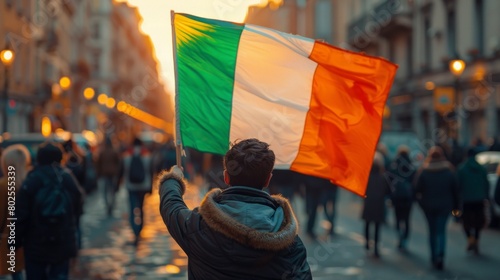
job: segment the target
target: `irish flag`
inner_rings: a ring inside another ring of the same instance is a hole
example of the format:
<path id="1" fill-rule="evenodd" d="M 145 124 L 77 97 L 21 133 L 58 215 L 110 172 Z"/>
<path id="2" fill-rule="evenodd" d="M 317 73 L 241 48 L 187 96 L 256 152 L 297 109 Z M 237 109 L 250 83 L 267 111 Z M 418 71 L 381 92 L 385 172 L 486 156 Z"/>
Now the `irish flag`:
<path id="1" fill-rule="evenodd" d="M 176 41 L 177 101 L 178 128 L 183 145 L 205 152 L 225 154 L 233 141 L 240 139 L 255 138 L 270 144 L 276 155 L 276 168 L 293 170 L 301 173 L 329 179 L 334 183 L 360 195 L 364 195 L 378 139 L 381 131 L 383 110 L 398 66 L 383 59 L 343 50 L 318 41 L 249 24 L 240 24 L 203 18 L 185 14 L 174 14 L 173 21 Z"/>

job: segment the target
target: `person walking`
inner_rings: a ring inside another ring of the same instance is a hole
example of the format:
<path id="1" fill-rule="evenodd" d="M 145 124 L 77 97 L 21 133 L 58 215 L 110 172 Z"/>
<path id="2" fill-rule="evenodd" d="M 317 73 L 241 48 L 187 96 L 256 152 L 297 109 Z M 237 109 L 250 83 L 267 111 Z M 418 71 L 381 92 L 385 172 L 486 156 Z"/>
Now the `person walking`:
<path id="1" fill-rule="evenodd" d="M 335 227 L 336 209 L 336 205 L 338 189 L 338 185 L 331 184 L 323 189 L 322 199 L 322 203 L 325 217 L 330 226 L 327 231 L 327 235 L 333 236 L 335 233 Z"/>
<path id="2" fill-rule="evenodd" d="M 99 178 L 100 184 L 103 188 L 104 197 L 108 216 L 111 216 L 113 211 L 116 196 L 119 186 L 119 177 L 121 162 L 121 157 L 118 151 L 114 149 L 111 139 L 108 137 L 106 137 L 102 148 L 97 158 L 96 167 Z"/>
<path id="3" fill-rule="evenodd" d="M 130 210 L 129 215 L 130 224 L 134 234 L 135 238 L 133 242 L 134 246 L 138 245 L 140 238 L 140 234 L 142 230 L 144 221 L 144 215 L 143 206 L 145 195 L 152 192 L 152 178 L 153 168 L 150 153 L 139 138 L 135 138 L 132 147 L 124 156 L 124 174 L 125 185 L 129 193 Z"/>
<path id="4" fill-rule="evenodd" d="M 489 202 L 489 184 L 487 170 L 477 162 L 475 158 L 476 154 L 476 149 L 468 149 L 468 159 L 458 168 L 458 177 L 459 187 L 461 191 L 463 204 L 463 211 L 462 215 L 464 231 L 468 241 L 467 250 L 469 252 L 473 251 L 475 254 L 479 254 L 479 246 L 480 230 L 484 227 L 486 222 L 485 209 Z"/>
<path id="5" fill-rule="evenodd" d="M 413 182 L 416 169 L 411 162 L 409 154 L 409 149 L 405 146 L 398 147 L 398 154 L 394 162 L 390 164 L 389 176 L 386 178 L 390 180 L 392 206 L 393 206 L 395 212 L 396 228 L 399 238 L 398 248 L 402 250 L 406 249 L 410 231 L 410 215 L 414 197 Z"/>
<path id="6" fill-rule="evenodd" d="M 460 206 L 459 195 L 459 189 L 457 179 L 451 163 L 446 160 L 442 148 L 434 146 L 430 149 L 427 157 L 422 167 L 418 172 L 416 182 L 416 198 L 425 215 L 428 224 L 429 234 L 429 240 L 431 255 L 431 260 L 433 267 L 439 270 L 444 270 L 444 262 L 446 243 L 446 231 L 447 221 L 451 212 L 455 217 L 460 215 L 459 204 Z"/>
<path id="7" fill-rule="evenodd" d="M 171 235 L 188 256 L 188 279 L 301 279 L 305 280 L 312 279 L 311 271 L 307 259 L 306 249 L 298 234 L 298 222 L 288 200 L 280 196 L 272 196 L 262 190 L 269 185 L 275 160 L 274 152 L 269 149 L 269 145 L 256 139 L 247 139 L 234 144 L 224 157 L 224 179 L 229 186 L 226 190 L 214 189 L 207 193 L 200 206 L 190 211 L 182 198 L 186 188 L 182 170 L 175 165 L 169 172 L 160 173 L 157 181 L 159 188 L 161 216 Z"/>
<path id="8" fill-rule="evenodd" d="M 11 229 L 8 225 L 8 218 L 15 218 L 8 215 L 8 206 L 15 204 L 16 197 L 26 177 L 31 165 L 31 158 L 28 150 L 24 145 L 17 144 L 7 147 L 1 156 L 0 163 L 0 168 L 5 176 L 0 178 L 0 252 L 1 256 L 6 257 L 6 260 L 0 262 L 0 275 L 11 275 L 13 280 L 22 280 L 23 276 L 22 272 L 24 269 L 24 250 L 19 247 L 15 252 L 15 261 L 11 266 L 8 255 L 11 254 L 9 247 L 12 245 L 9 238 Z"/>
<path id="9" fill-rule="evenodd" d="M 380 227 L 385 221 L 385 202 L 390 192 L 389 186 L 386 179 L 383 174 L 385 170 L 384 167 L 384 158 L 382 154 L 376 151 L 370 173 L 366 191 L 366 197 L 364 200 L 364 205 L 362 213 L 362 218 L 365 222 L 365 248 L 368 252 L 371 248 L 370 244 L 371 236 L 370 231 L 372 223 L 374 226 L 374 240 L 373 238 L 374 257 L 379 259 L 380 255 L 379 247 Z"/>
<path id="10" fill-rule="evenodd" d="M 306 233 L 311 239 L 316 240 L 317 236 L 314 230 L 316 224 L 317 210 L 319 205 L 323 204 L 325 197 L 324 198 L 325 192 L 328 188 L 332 188 L 333 186 L 329 180 L 327 179 L 306 175 L 301 175 L 305 188 L 306 211 L 308 218 L 306 228 Z"/>
<path id="11" fill-rule="evenodd" d="M 62 166 L 63 150 L 59 144 L 48 142 L 41 145 L 37 154 L 38 165 L 29 173 L 23 183 L 16 200 L 16 247 L 24 247 L 26 275 L 28 280 L 37 279 L 68 279 L 70 259 L 77 256 L 77 239 L 76 222 L 77 214 L 82 212 L 84 192 L 71 172 Z"/>
<path id="12" fill-rule="evenodd" d="M 273 169 L 273 176 L 270 182 L 269 188 L 269 193 L 273 195 L 280 194 L 291 202 L 293 200 L 294 194 L 297 188 L 297 185 L 295 180 L 296 175 L 293 171 L 289 170 L 285 170 Z"/>

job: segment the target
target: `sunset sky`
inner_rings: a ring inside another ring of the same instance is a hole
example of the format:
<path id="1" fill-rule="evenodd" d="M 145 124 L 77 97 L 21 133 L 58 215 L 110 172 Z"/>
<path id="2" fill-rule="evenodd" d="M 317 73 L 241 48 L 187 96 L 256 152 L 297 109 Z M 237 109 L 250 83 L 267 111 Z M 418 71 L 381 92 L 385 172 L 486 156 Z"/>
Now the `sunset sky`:
<path id="1" fill-rule="evenodd" d="M 243 22 L 249 6 L 268 2 L 268 0 L 170 0 L 127 0 L 132 5 L 138 7 L 144 19 L 142 26 L 143 32 L 151 36 L 155 46 L 157 59 L 160 63 L 161 74 L 169 91 L 174 93 L 174 78 L 173 69 L 172 38 L 170 18 L 170 11 L 173 10 L 177 12 L 187 13 L 199 16 L 226 20 L 236 22 Z M 269 0 L 276 2 L 281 2 L 281 0 Z"/>

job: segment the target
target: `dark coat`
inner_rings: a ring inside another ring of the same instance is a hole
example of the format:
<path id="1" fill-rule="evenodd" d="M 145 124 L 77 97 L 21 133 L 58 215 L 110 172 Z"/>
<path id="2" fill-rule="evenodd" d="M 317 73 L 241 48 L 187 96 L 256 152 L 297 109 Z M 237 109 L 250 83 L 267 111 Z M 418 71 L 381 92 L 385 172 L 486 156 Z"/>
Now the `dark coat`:
<path id="1" fill-rule="evenodd" d="M 282 197 L 269 195 L 262 191 L 254 189 L 241 187 L 231 187 L 223 191 L 219 189 L 214 189 L 207 194 L 199 207 L 192 210 L 188 209 L 182 198 L 185 188 L 184 182 L 170 173 L 159 174 L 160 213 L 171 235 L 188 256 L 188 279 L 312 279 L 310 268 L 306 260 L 307 256 L 305 247 L 297 234 L 298 230 L 298 223 L 288 201 Z M 260 219 L 262 211 L 282 217 L 277 224 L 275 230 L 261 230 L 263 226 L 273 220 Z M 251 226 L 252 222 L 260 225 Z M 239 213 L 235 218 L 234 213 Z"/>
<path id="2" fill-rule="evenodd" d="M 482 166 L 472 157 L 460 166 L 457 173 L 458 179 L 459 187 L 461 191 L 461 196 L 464 203 L 477 202 L 481 202 L 485 200 L 489 199 L 489 194 L 490 184 L 488 178 L 487 170 Z"/>
<path id="3" fill-rule="evenodd" d="M 57 263 L 68 260 L 72 257 L 76 256 L 77 249 L 76 234 L 76 218 L 82 212 L 83 202 L 83 191 L 76 179 L 69 170 L 63 168 L 59 165 L 40 165 L 28 174 L 18 194 L 16 202 L 16 215 L 17 219 L 16 230 L 16 238 L 17 246 L 23 246 L 25 250 L 25 258 L 34 261 L 46 263 Z M 43 183 L 43 177 L 55 178 L 59 175 L 62 180 L 62 185 L 66 190 L 71 200 L 73 207 L 72 212 L 68 213 L 70 222 L 59 228 L 55 228 L 45 224 L 36 218 L 35 207 L 36 202 L 35 198 L 38 192 L 43 188 L 48 188 L 52 186 Z M 60 238 L 57 242 L 49 242 L 45 240 L 47 236 L 54 234 L 55 231 Z"/>
<path id="4" fill-rule="evenodd" d="M 445 214 L 450 212 L 454 209 L 460 209 L 460 200 L 459 189 L 457 179 L 451 164 L 443 159 L 438 161 L 432 161 L 429 163 L 424 165 L 418 176 L 417 174 L 416 193 L 416 198 L 424 212 L 438 214 Z"/>
<path id="5" fill-rule="evenodd" d="M 411 207 L 414 199 L 413 187 L 409 197 L 399 197 L 395 195 L 396 189 L 399 184 L 408 183 L 406 184 L 412 185 L 414 181 L 416 170 L 415 166 L 411 163 L 411 159 L 406 155 L 400 155 L 391 163 L 389 171 L 385 175 L 385 176 L 389 183 L 392 194 L 391 197 L 392 202 L 395 207 L 402 206 Z"/>
<path id="6" fill-rule="evenodd" d="M 390 193 L 390 190 L 387 179 L 381 171 L 383 169 L 375 164 L 372 167 L 369 177 L 366 193 L 366 197 L 364 201 L 364 205 L 362 215 L 362 219 L 369 222 L 382 223 L 385 221 L 385 202 L 387 197 Z"/>

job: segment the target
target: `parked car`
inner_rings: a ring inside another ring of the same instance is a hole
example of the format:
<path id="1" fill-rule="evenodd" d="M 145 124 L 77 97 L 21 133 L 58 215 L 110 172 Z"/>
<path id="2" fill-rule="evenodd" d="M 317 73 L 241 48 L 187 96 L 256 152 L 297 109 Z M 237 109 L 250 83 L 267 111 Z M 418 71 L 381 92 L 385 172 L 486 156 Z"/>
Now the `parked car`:
<path id="1" fill-rule="evenodd" d="M 500 163 L 500 152 L 490 151 L 485 151 L 487 152 L 482 152 L 476 155 L 476 159 L 481 165 L 485 167 L 488 173 L 488 180 L 490 184 L 490 194 L 491 216 L 491 226 L 496 227 L 500 226 L 500 205 L 497 205 L 493 200 L 495 190 L 498 177 L 496 173 L 497 167 Z"/>

